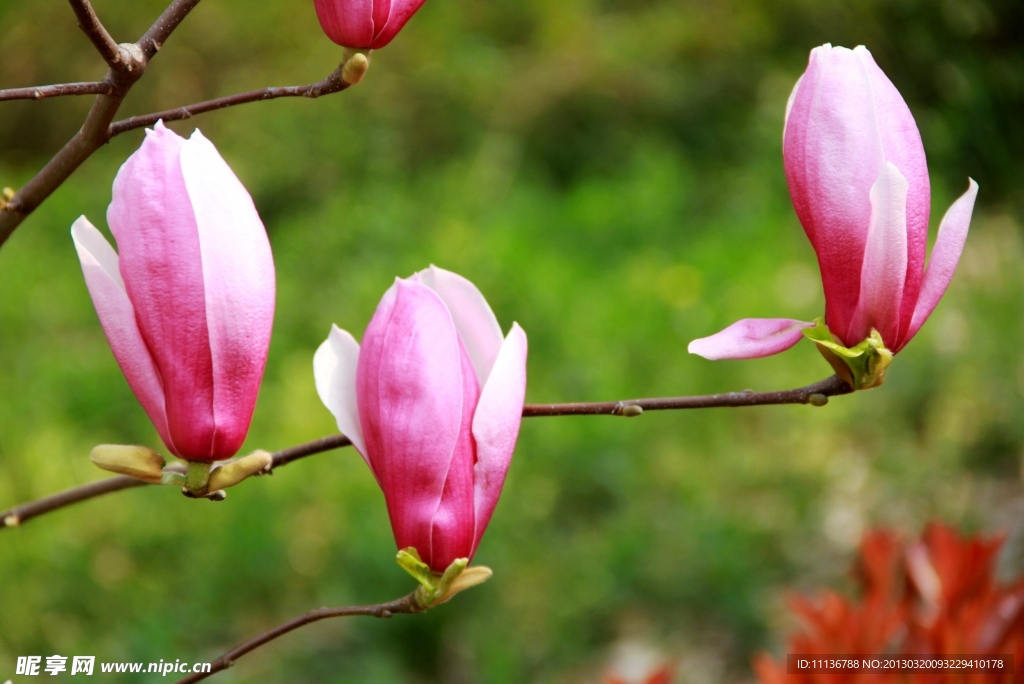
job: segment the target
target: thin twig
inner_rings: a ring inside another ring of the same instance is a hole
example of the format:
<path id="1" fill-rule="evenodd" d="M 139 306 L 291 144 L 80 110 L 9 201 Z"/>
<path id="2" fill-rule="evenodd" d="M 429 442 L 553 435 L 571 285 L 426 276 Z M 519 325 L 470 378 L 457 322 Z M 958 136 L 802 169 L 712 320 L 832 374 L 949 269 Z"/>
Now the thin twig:
<path id="1" fill-rule="evenodd" d="M 159 120 L 168 121 L 188 119 L 195 115 L 237 105 L 286 97 L 301 97 L 314 98 L 343 91 L 351 85 L 342 80 L 341 73 L 343 68 L 339 66 L 331 75 L 317 83 L 299 86 L 269 87 L 223 97 L 160 112 L 136 116 L 118 121 L 110 125 L 108 137 L 113 137 L 127 131 L 155 124 Z"/>
<path id="2" fill-rule="evenodd" d="M 160 50 L 167 39 L 177 27 L 199 3 L 201 0 L 174 0 L 137 43 L 148 61 Z"/>
<path id="3" fill-rule="evenodd" d="M 232 649 L 211 663 L 211 672 L 193 674 L 180 680 L 174 684 L 191 684 L 207 679 L 215 674 L 233 666 L 239 658 L 264 645 L 288 633 L 307 625 L 327 619 L 356 616 L 365 616 L 379 618 L 389 618 L 396 614 L 412 614 L 425 611 L 415 599 L 416 591 L 400 599 L 377 605 L 336 608 L 323 608 L 312 611 L 264 633 Z"/>
<path id="4" fill-rule="evenodd" d="M 825 380 L 798 389 L 759 393 L 750 391 L 701 396 L 640 399 L 592 403 L 528 404 L 523 407 L 523 417 L 577 415 L 602 415 L 637 416 L 648 410 L 672 410 L 788 404 L 826 404 L 829 397 L 850 393 L 852 389 L 835 375 Z M 130 488 L 145 486 L 147 483 L 124 476 L 118 476 L 76 488 L 16 507 L 0 514 L 0 529 L 17 526 L 35 517 L 93 498 Z M 351 445 L 350 440 L 342 434 L 336 434 L 272 453 L 272 470 L 309 456 Z"/>
<path id="5" fill-rule="evenodd" d="M 110 91 L 97 97 L 81 128 L 51 160 L 8 201 L 0 205 L 0 247 L 4 244 L 16 228 L 76 170 L 83 162 L 110 139 L 109 127 L 124 99 L 134 84 L 143 74 L 149 62 L 173 31 L 201 0 L 174 0 L 136 44 L 115 45 L 118 55 L 115 61 L 107 60 L 110 68 L 103 81 L 110 84 Z M 81 23 L 92 29 L 103 28 L 85 0 L 69 0 Z M 102 35 L 86 30 L 106 59 L 106 39 L 112 40 L 104 30 Z"/>
<path id="6" fill-rule="evenodd" d="M 799 389 L 770 392 L 758 392 L 748 391 L 699 396 L 639 399 L 607 402 L 524 405 L 523 417 L 575 415 L 613 415 L 634 416 L 649 410 L 670 410 L 724 407 L 743 407 L 761 405 L 796 404 L 813 404 L 822 405 L 827 402 L 828 397 L 847 394 L 854 390 L 835 375 L 827 379 Z"/>
<path id="7" fill-rule="evenodd" d="M 117 476 L 68 490 L 11 509 L 0 514 L 0 530 L 10 527 L 16 527 L 35 517 L 58 510 L 77 503 L 115 492 L 149 485 L 149 483 L 126 476 Z M 347 446 L 352 443 L 344 436 L 339 434 L 326 437 L 276 452 L 272 454 L 273 459 L 271 470 L 288 464 L 305 457 Z M 184 473 L 184 467 L 170 467 Z"/>
<path id="8" fill-rule="evenodd" d="M 38 100 L 54 97 L 77 95 L 108 95 L 112 93 L 113 87 L 111 83 L 104 81 L 96 82 L 82 82 L 0 90 L 0 101 L 25 99 Z"/>
<path id="9" fill-rule="evenodd" d="M 76 15 L 80 29 L 84 32 L 94 45 L 107 64 L 113 68 L 121 61 L 121 53 L 118 45 L 100 21 L 88 0 L 69 0 L 71 6 Z"/>

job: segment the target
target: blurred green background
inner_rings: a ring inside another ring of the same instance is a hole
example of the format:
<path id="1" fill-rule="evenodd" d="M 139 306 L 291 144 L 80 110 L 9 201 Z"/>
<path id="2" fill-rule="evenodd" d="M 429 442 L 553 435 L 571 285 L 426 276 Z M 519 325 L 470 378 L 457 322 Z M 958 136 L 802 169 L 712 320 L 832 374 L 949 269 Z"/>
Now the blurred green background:
<path id="1" fill-rule="evenodd" d="M 477 282 L 505 327 L 518 320 L 530 337 L 528 402 L 547 402 L 792 388 L 824 378 L 831 370 L 808 343 L 766 360 L 714 363 L 686 354 L 686 343 L 747 315 L 813 318 L 824 310 L 814 256 L 789 205 L 779 144 L 785 100 L 816 44 L 867 45 L 907 100 L 921 128 L 933 175 L 933 227 L 972 175 L 982 189 L 960 271 L 930 322 L 893 365 L 883 388 L 835 399 L 826 407 L 770 407 L 525 421 L 502 500 L 475 561 L 495 569 L 493 581 L 424 616 L 328 622 L 286 637 L 217 677 L 220 682 L 597 683 L 616 642 L 641 641 L 680 663 L 676 681 L 691 684 L 749 681 L 751 654 L 782 647 L 785 588 L 845 587 L 853 548 L 866 527 L 883 524 L 914 535 L 929 518 L 1011 537 L 1001 565 L 1008 577 L 1024 568 L 1021 454 L 1024 447 L 1024 268 L 1024 126 L 1024 6 L 1014 0 L 522 0 L 429 0 L 355 89 L 320 100 L 279 100 L 208 114 L 171 127 L 186 135 L 197 125 L 213 140 L 255 197 L 275 250 L 279 295 L 269 364 L 246 448 L 278 449 L 337 431 L 312 386 L 311 356 L 334 322 L 359 336 L 390 281 L 436 262 Z M 350 449 L 319 455 L 234 489 L 222 505 L 187 500 L 168 487 L 119 493 L 0 532 L 0 681 L 12 676 L 18 655 L 96 655 L 99 661 L 211 660 L 232 645 L 314 607 L 390 600 L 413 588 L 397 566 L 383 499 L 361 459 Z M 0 250 L 0 509 L 103 477 L 86 458 L 97 442 L 161 445 L 112 358 L 84 286 L 68 229 L 83 212 L 102 227 L 113 174 L 142 138 L 138 131 L 117 138 L 88 161 Z M 171 38 L 122 108 L 129 116 L 257 87 L 317 81 L 334 69 L 341 52 L 319 30 L 312 2 L 205 0 Z M 0 88 L 97 78 L 105 71 L 64 1 L 4 0 L 0 5 Z M 90 98 L 0 103 L 0 186 L 25 182 L 78 128 Z M 115 38 L 134 41 L 164 7 L 160 0 L 94 0 Z M 154 681 L 154 676 L 108 675 L 109 681 Z"/>

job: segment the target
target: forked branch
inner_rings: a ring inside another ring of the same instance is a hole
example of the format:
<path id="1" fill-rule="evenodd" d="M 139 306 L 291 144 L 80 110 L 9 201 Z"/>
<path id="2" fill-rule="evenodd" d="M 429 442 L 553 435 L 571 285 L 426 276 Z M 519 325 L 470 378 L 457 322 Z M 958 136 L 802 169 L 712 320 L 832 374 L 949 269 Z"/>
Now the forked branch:
<path id="1" fill-rule="evenodd" d="M 523 417 L 578 415 L 611 415 L 633 417 L 650 410 L 673 410 L 789 404 L 810 404 L 820 406 L 826 404 L 829 397 L 847 394 L 853 390 L 835 375 L 825 380 L 797 389 L 772 392 L 755 392 L 749 391 L 699 396 L 639 399 L 605 402 L 524 405 Z M 117 476 L 59 493 L 0 513 L 0 529 L 18 526 L 35 517 L 84 501 L 114 492 L 149 485 L 139 480 L 125 476 Z M 350 440 L 339 433 L 273 453 L 271 470 L 312 455 L 351 445 Z"/>
<path id="2" fill-rule="evenodd" d="M 120 48 L 102 24 L 88 0 L 68 0 L 78 20 L 78 25 L 94 45 L 107 64 L 113 68 L 120 62 Z"/>

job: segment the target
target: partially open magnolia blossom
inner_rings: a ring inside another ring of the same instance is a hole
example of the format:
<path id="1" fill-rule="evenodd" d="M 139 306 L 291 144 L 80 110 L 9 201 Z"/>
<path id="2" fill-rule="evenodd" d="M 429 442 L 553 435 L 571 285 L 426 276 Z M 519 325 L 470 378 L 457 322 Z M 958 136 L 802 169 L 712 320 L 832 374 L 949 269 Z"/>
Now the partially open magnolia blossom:
<path id="1" fill-rule="evenodd" d="M 332 41 L 344 47 L 359 49 L 377 49 L 385 47 L 397 34 L 426 0 L 315 0 L 317 15 L 323 30 Z"/>
<path id="2" fill-rule="evenodd" d="M 911 340 L 930 315 L 950 283 L 966 239 L 978 187 L 970 178 L 967 192 L 952 204 L 942 220 L 928 266 L 924 268 L 930 208 L 930 186 L 924 150 L 915 121 L 903 98 L 862 45 L 853 50 L 825 45 L 812 50 L 808 67 L 796 85 L 788 101 L 783 139 L 784 165 L 793 205 L 818 258 L 826 300 L 824 325 L 790 319 L 743 319 L 715 335 L 690 342 L 689 351 L 709 359 L 742 359 L 773 355 L 791 347 L 805 335 L 812 338 L 844 379 L 857 389 L 880 385 L 889 360 Z"/>
<path id="3" fill-rule="evenodd" d="M 463 277 L 433 266 L 406 279 L 398 279 L 384 296 L 365 332 L 362 348 L 349 333 L 335 326 L 313 357 L 317 393 L 371 469 L 383 491 L 398 549 L 413 548 L 432 571 L 441 573 L 459 559 L 471 560 L 496 506 L 517 439 L 525 396 L 527 341 L 524 331 L 515 322 L 506 338 L 480 290 Z"/>
<path id="4" fill-rule="evenodd" d="M 74 223 L 71 231 L 92 300 L 117 362 L 168 449 L 177 456 L 195 462 L 223 460 L 237 454 L 247 434 L 267 358 L 275 303 L 275 272 L 268 238 L 249 194 L 214 147 L 198 130 L 187 141 L 158 123 L 116 175 L 107 219 L 121 254 L 116 254 L 102 234 L 83 216 Z"/>

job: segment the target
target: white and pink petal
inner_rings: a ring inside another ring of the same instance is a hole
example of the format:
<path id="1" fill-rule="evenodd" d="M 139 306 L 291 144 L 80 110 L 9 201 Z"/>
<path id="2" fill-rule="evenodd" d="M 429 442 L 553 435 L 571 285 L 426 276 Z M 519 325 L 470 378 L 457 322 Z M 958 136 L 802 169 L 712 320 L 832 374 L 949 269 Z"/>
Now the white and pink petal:
<path id="1" fill-rule="evenodd" d="M 689 353 L 698 355 L 710 360 L 759 358 L 777 354 L 790 348 L 802 339 L 804 329 L 813 327 L 813 323 L 790 319 L 743 319 L 711 336 L 694 340 L 688 346 Z"/>

